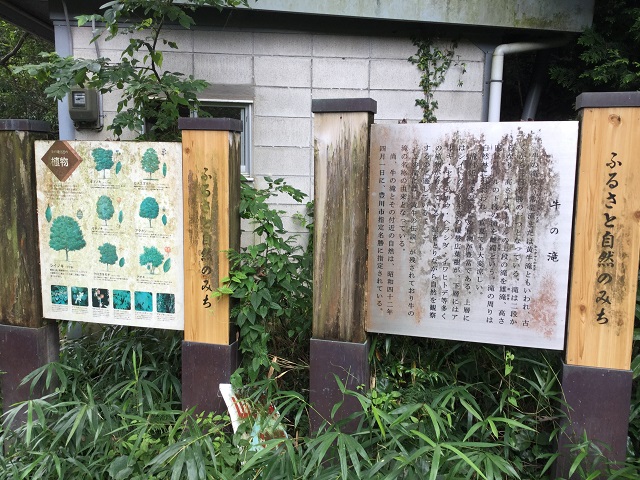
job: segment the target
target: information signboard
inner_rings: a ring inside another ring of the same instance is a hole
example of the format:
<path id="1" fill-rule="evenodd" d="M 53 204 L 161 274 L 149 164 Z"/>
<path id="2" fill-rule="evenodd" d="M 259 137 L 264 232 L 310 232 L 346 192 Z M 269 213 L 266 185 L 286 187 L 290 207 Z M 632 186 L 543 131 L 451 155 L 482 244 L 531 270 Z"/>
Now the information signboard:
<path id="1" fill-rule="evenodd" d="M 540 348 L 563 349 L 564 341 L 578 128 L 578 122 L 532 122 L 526 123 L 469 123 L 372 126 L 370 179 L 368 331 Z"/>
<path id="2" fill-rule="evenodd" d="M 43 305 L 44 318 L 182 330 L 184 324 L 182 231 L 182 190 L 181 143 L 65 141 L 36 142 L 37 193 Z"/>

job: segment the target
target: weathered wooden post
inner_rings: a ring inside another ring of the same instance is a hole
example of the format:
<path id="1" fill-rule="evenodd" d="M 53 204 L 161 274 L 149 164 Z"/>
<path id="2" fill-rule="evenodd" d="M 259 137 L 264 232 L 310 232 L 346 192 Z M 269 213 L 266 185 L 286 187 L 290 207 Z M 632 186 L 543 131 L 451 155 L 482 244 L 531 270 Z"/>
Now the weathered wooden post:
<path id="1" fill-rule="evenodd" d="M 569 454 L 569 445 L 580 442 L 584 433 L 601 448 L 607 458 L 614 461 L 625 460 L 632 384 L 631 357 L 640 242 L 640 172 L 638 168 L 640 147 L 640 92 L 627 93 L 585 93 L 577 97 L 577 106 L 582 118 L 580 139 L 579 170 L 576 204 L 566 360 L 563 370 L 562 383 L 568 419 L 559 442 L 561 456 L 557 465 L 557 476 L 567 477 L 572 461 Z"/>
<path id="2" fill-rule="evenodd" d="M 198 412 L 222 412 L 226 408 L 217 388 L 220 383 L 227 383 L 238 363 L 237 342 L 229 320 L 230 298 L 226 296 L 215 298 L 213 294 L 223 278 L 228 277 L 229 265 L 226 251 L 240 247 L 239 199 L 240 195 L 240 134 L 243 125 L 239 120 L 208 118 L 182 118 L 179 123 L 183 139 L 184 247 L 185 318 L 182 367 L 183 409 L 195 407 Z"/>
<path id="3" fill-rule="evenodd" d="M 0 363 L 0 385 L 4 411 L 13 404 L 30 398 L 30 385 L 18 387 L 23 378 L 34 369 L 58 358 L 59 346 L 57 323 L 43 320 L 41 299 L 34 149 L 35 140 L 46 139 L 50 126 L 46 122 L 27 120 L 0 120 L 0 162 L 2 169 L 0 176 L 0 235 L 3 245 L 0 249 Z M 36 397 L 42 393 L 42 386 L 33 393 Z"/>
<path id="4" fill-rule="evenodd" d="M 353 389 L 362 384 L 369 387 L 368 343 L 365 330 L 368 237 L 369 133 L 377 105 L 371 98 L 313 100 L 315 151 L 315 216 L 314 303 L 313 334 L 310 351 L 310 400 L 314 410 L 311 416 L 312 428 L 318 429 L 324 420 L 331 420 L 330 414 L 334 405 L 343 400 L 335 376 L 339 378 L 347 388 Z M 336 413 L 335 420 L 347 417 L 361 408 L 354 397 L 346 397 L 342 406 Z"/>

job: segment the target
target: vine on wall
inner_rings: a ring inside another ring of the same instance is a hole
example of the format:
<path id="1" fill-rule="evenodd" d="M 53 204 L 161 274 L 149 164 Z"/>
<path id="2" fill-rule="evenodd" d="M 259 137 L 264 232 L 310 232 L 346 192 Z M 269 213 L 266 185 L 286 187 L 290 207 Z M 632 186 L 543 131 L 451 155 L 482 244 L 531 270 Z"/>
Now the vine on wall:
<path id="1" fill-rule="evenodd" d="M 449 46 L 440 47 L 436 44 L 437 38 L 415 38 L 412 43 L 418 48 L 416 55 L 408 58 L 408 61 L 416 65 L 418 69 L 422 72 L 421 79 L 419 84 L 424 93 L 424 98 L 416 99 L 415 105 L 420 106 L 423 111 L 423 117 L 420 123 L 435 123 L 437 120 L 435 113 L 438 107 L 438 102 L 435 98 L 435 89 L 444 82 L 447 73 L 451 65 L 462 67 L 461 75 L 466 72 L 466 63 L 452 60 L 458 43 L 455 41 Z M 462 80 L 459 78 L 458 87 L 462 87 Z"/>

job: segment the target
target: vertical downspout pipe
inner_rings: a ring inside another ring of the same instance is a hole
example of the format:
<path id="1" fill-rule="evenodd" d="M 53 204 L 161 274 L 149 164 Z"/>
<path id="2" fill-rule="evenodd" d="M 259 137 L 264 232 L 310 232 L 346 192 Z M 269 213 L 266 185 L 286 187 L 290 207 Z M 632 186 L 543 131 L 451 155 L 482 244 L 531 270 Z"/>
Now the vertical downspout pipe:
<path id="1" fill-rule="evenodd" d="M 63 0 L 62 5 L 64 10 L 65 20 L 62 25 L 58 24 L 54 24 L 55 50 L 59 56 L 64 57 L 73 55 L 73 40 L 70 21 L 68 12 L 65 0 Z M 68 99 L 66 95 L 58 104 L 59 140 L 75 140 L 75 130 L 73 122 L 70 117 Z"/>
<path id="2" fill-rule="evenodd" d="M 504 61 L 504 56 L 508 54 L 529 52 L 558 47 L 568 43 L 567 37 L 559 39 L 541 42 L 522 42 L 498 45 L 494 51 L 492 59 L 489 99 L 488 122 L 496 122 L 500 121 L 501 98 L 503 77 Z"/>
<path id="3" fill-rule="evenodd" d="M 549 54 L 549 50 L 544 50 L 537 53 L 534 69 L 526 98 L 524 103 L 523 110 L 521 117 L 521 121 L 531 121 L 535 120 L 536 113 L 540 98 L 548 77 Z"/>

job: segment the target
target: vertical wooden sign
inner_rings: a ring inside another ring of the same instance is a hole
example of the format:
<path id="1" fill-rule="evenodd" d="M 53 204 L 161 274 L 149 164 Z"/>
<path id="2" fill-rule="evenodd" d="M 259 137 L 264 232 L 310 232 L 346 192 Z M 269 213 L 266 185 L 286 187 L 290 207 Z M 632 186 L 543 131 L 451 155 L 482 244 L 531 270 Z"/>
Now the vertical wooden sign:
<path id="1" fill-rule="evenodd" d="M 37 328 L 44 326 L 40 291 L 39 258 L 37 227 L 37 204 L 35 183 L 34 150 L 34 140 L 44 139 L 50 128 L 45 122 L 26 120 L 0 120 L 0 162 L 2 169 L 0 176 L 0 228 L 3 238 L 3 247 L 0 252 L 0 324 Z"/>
<path id="2" fill-rule="evenodd" d="M 577 107 L 582 109 L 579 172 L 574 232 L 573 265 L 569 312 L 569 320 L 566 361 L 570 365 L 574 365 L 620 369 L 630 369 L 640 242 L 640 171 L 638 167 L 640 151 L 640 103 L 627 102 L 635 93 L 614 94 L 583 94 L 578 98 Z"/>
<path id="3" fill-rule="evenodd" d="M 369 99 L 357 99 L 343 100 L 328 99 L 314 101 L 315 172 L 315 218 L 314 301 L 313 338 L 336 340 L 347 342 L 363 342 L 365 338 L 365 289 L 366 283 L 367 229 L 369 130 L 375 109 L 375 102 Z"/>
<path id="4" fill-rule="evenodd" d="M 344 419 L 363 408 L 354 397 L 345 398 L 336 381 L 336 377 L 350 390 L 362 385 L 368 386 L 370 378 L 368 358 L 369 347 L 365 331 L 367 267 L 367 230 L 370 128 L 378 104 L 371 98 L 353 98 L 349 99 L 313 99 L 312 106 L 314 117 L 314 158 L 315 228 L 314 232 L 313 335 L 310 344 L 310 402 L 313 407 L 310 416 L 311 429 L 318 430 L 325 419 Z M 345 426 L 346 430 L 355 430 L 357 421 Z M 340 402 L 340 409 L 333 407 Z"/>
<path id="5" fill-rule="evenodd" d="M 240 133 L 242 126 L 239 121 L 228 119 L 205 119 L 186 118 L 179 121 L 183 133 L 184 246 L 185 294 L 185 341 L 224 345 L 229 345 L 231 333 L 229 324 L 230 302 L 229 296 L 215 297 L 214 292 L 221 284 L 221 280 L 229 275 L 229 263 L 226 252 L 230 249 L 238 249 L 240 242 L 239 202 L 240 190 Z"/>

